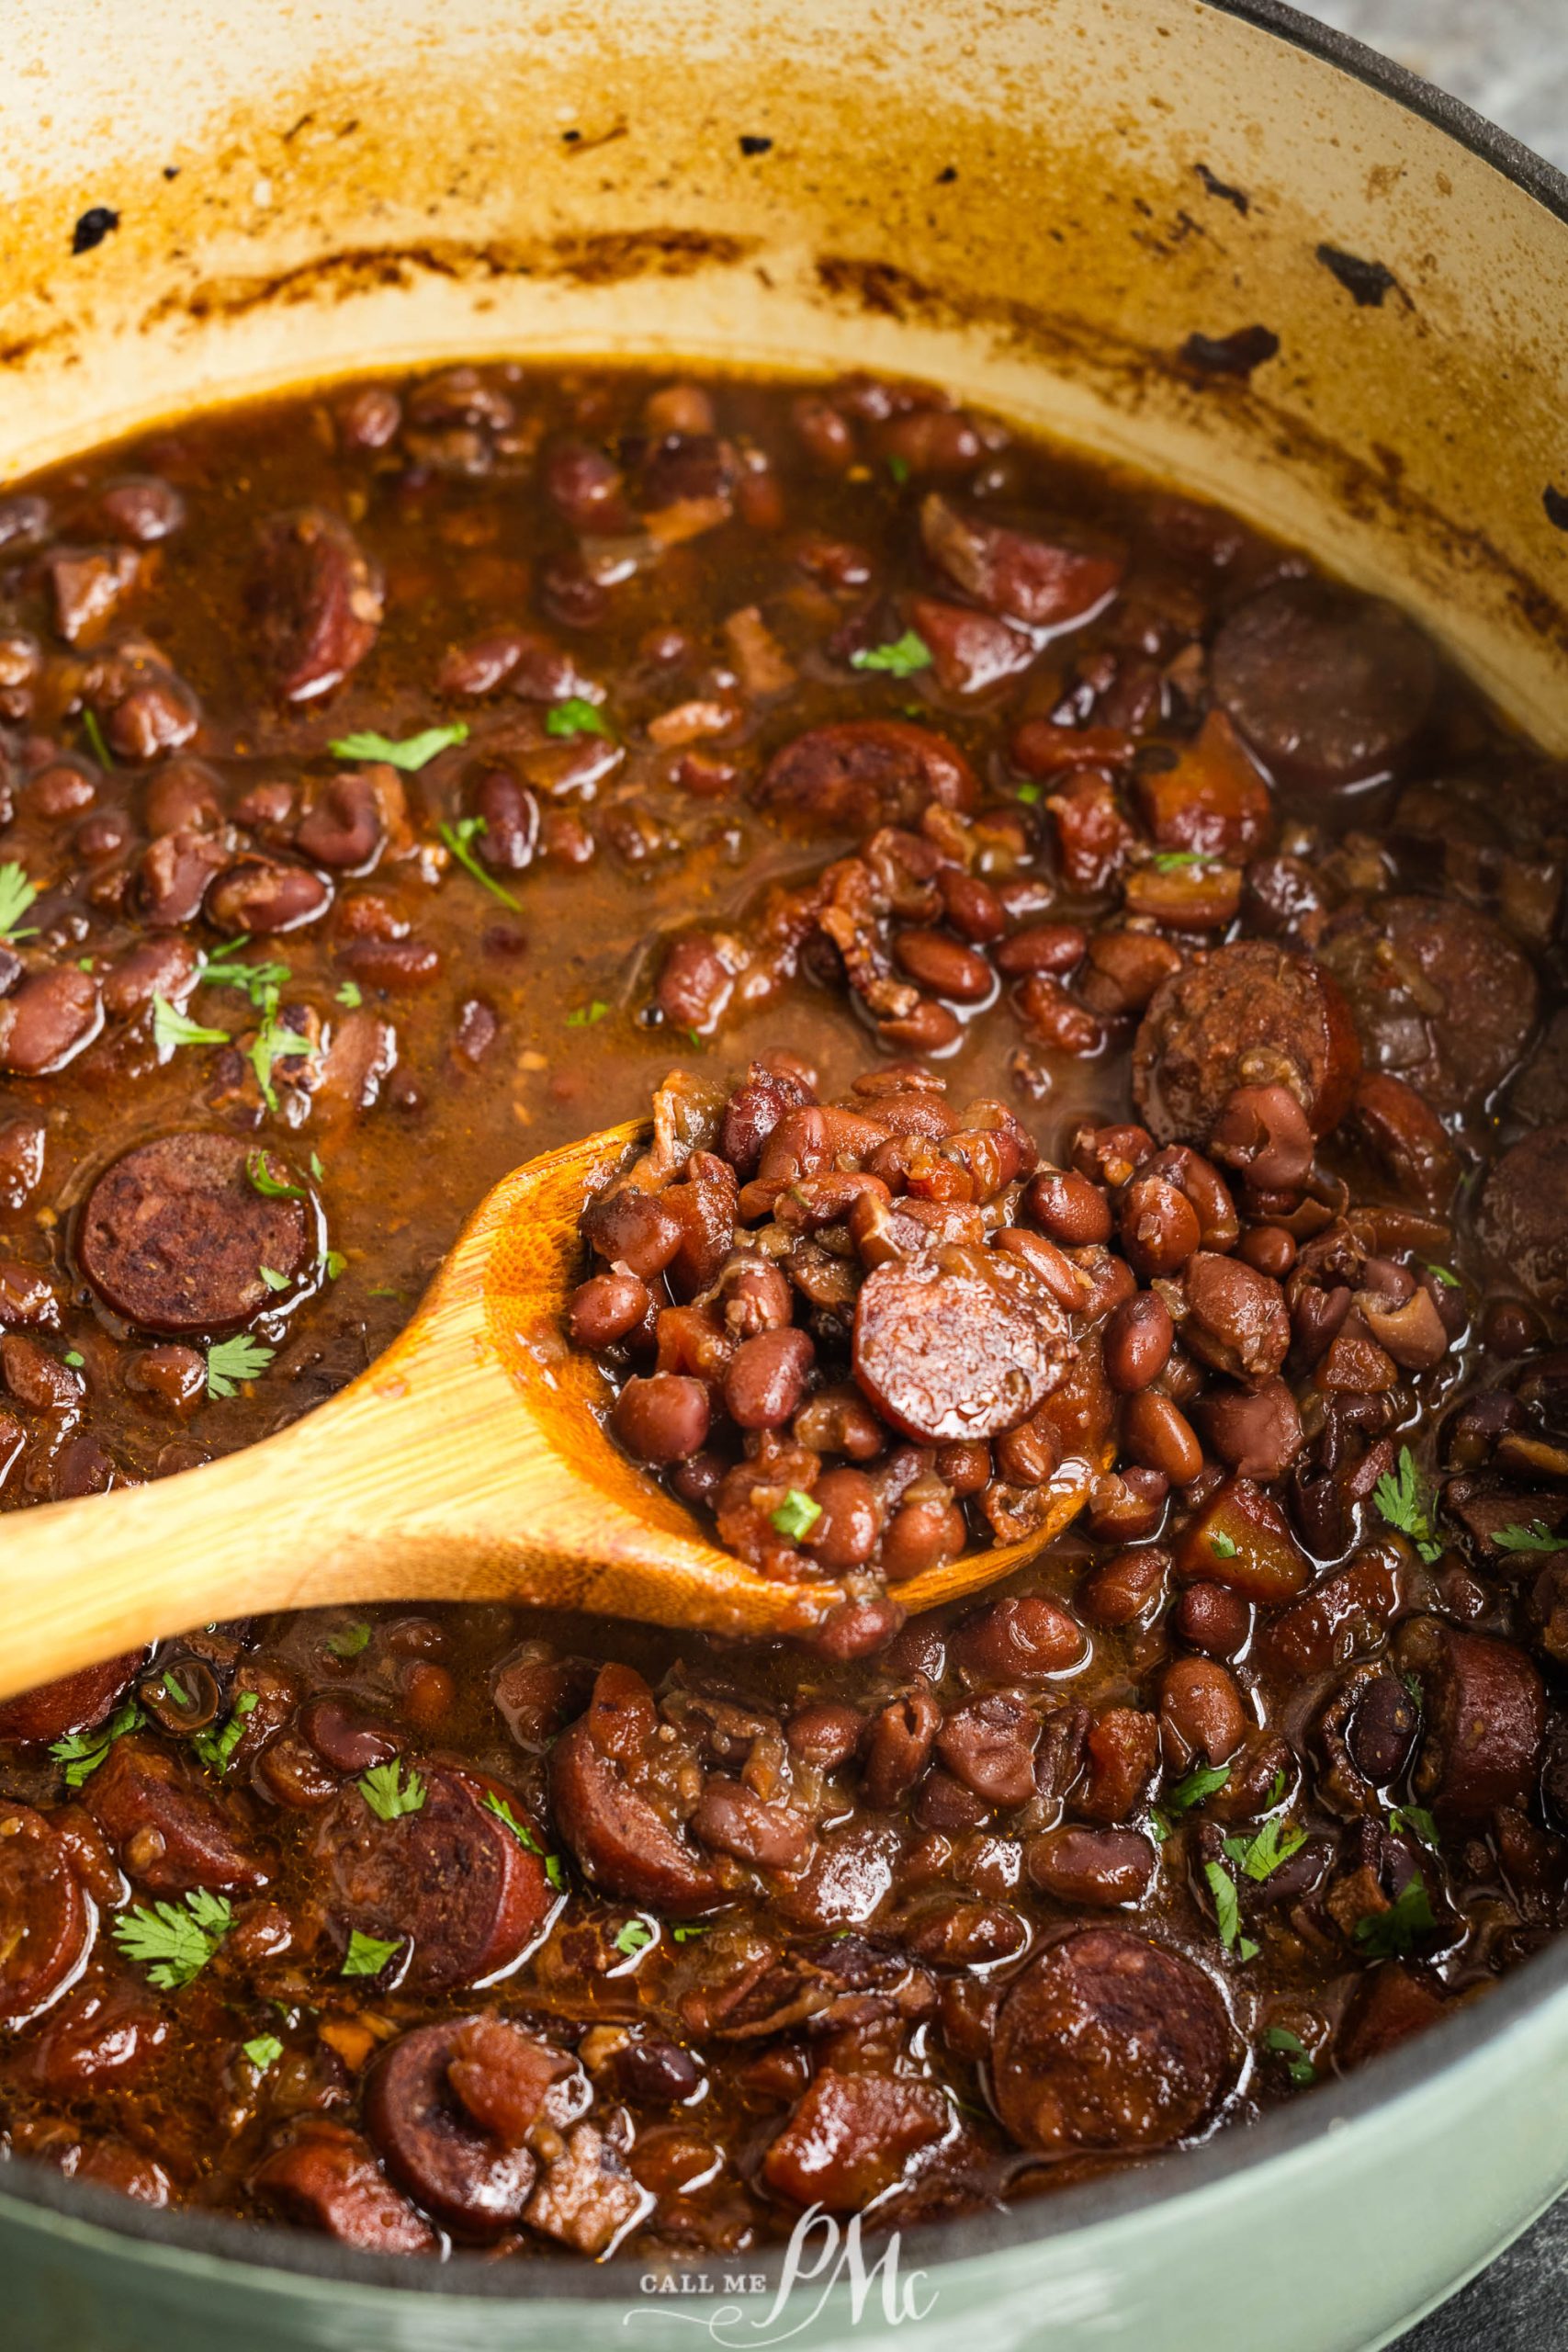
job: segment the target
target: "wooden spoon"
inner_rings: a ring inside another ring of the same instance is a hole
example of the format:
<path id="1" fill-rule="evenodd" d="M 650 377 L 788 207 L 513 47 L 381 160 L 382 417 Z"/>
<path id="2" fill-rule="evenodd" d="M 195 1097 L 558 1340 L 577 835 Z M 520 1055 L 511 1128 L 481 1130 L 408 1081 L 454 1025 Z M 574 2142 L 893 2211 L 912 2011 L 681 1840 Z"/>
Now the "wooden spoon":
<path id="1" fill-rule="evenodd" d="M 342 1602 L 499 1599 L 752 1637 L 807 1634 L 846 1596 L 837 1584 L 790 1585 L 771 1579 L 703 1539 L 689 1513 L 617 1449 L 600 1423 L 612 1392 L 592 1359 L 564 1340 L 562 1310 L 582 1271 L 579 1220 L 583 1203 L 649 1138 L 647 1124 L 612 1128 L 524 1166 L 494 1187 L 468 1224 L 409 1326 L 366 1374 L 303 1419 L 259 1444 L 168 1479 L 0 1517 L 0 1697 L 209 1621 Z M 1052 1483 L 1048 1520 L 1026 1542 L 970 1554 L 897 1587 L 903 1605 L 919 1611 L 990 1583 L 1045 1548 L 1079 1510 L 1099 1464 L 1069 1459 Z"/>

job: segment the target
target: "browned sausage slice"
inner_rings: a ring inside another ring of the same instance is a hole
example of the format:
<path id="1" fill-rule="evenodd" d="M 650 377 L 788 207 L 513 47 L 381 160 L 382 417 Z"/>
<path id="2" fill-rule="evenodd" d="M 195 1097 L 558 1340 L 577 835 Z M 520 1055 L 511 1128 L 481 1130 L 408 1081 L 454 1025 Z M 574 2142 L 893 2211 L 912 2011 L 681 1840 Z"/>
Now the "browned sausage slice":
<path id="1" fill-rule="evenodd" d="M 435 2232 L 381 2172 L 367 2142 L 346 2126 L 326 2117 L 308 2117 L 296 2123 L 290 2137 L 265 2158 L 253 2176 L 255 2188 L 295 2221 L 321 2229 L 341 2242 L 362 2250 L 399 2254 L 436 2253 L 440 2244 Z"/>
<path id="2" fill-rule="evenodd" d="M 108 1714 L 140 1667 L 145 1653 L 136 1650 L 36 1688 L 0 1705 L 0 1740 L 38 1743 L 51 1741 L 100 1724 Z"/>
<path id="3" fill-rule="evenodd" d="M 291 703 L 310 700 L 331 691 L 365 659 L 375 644 L 385 609 L 381 578 L 345 523 L 321 509 L 275 517 L 262 527 L 259 562 L 252 591 L 265 651 L 280 694 Z"/>
<path id="4" fill-rule="evenodd" d="M 757 798 L 761 807 L 807 832 L 865 832 L 880 825 L 914 825 L 931 801 L 966 812 L 978 801 L 978 782 L 964 755 L 944 737 L 906 720 L 840 721 L 808 730 L 775 753 L 758 785 Z"/>
<path id="5" fill-rule="evenodd" d="M 1398 770 L 1426 722 L 1438 680 L 1435 655 L 1426 638 L 1393 606 L 1316 579 L 1293 579 L 1277 582 L 1236 608 L 1221 627 L 1211 655 L 1211 676 L 1215 697 L 1279 783 L 1311 791 L 1348 786 Z"/>
<path id="6" fill-rule="evenodd" d="M 536 2115 L 543 2111 L 551 2086 L 577 2071 L 571 2060 L 500 2019 L 440 2020 L 405 2033 L 380 2055 L 367 2079 L 364 2102 L 365 2123 L 394 2177 L 445 2227 L 459 2236 L 479 2240 L 497 2235 L 520 2218 L 539 2170 L 529 2146 L 481 2128 L 457 2093 L 449 2074 L 456 2060 L 460 2069 L 465 2038 L 478 2029 L 487 2037 L 486 2073 L 530 2073 L 537 2086 Z M 574 2099 L 554 2120 L 569 2121 L 583 2102 Z"/>
<path id="7" fill-rule="evenodd" d="M 160 1894 L 200 1888 L 247 1892 L 267 1885 L 272 1873 L 264 1860 L 241 1838 L 235 1796 L 220 1804 L 176 1758 L 138 1738 L 120 1738 L 84 1788 L 84 1802 L 112 1844 L 126 1872 L 141 1885 Z"/>
<path id="8" fill-rule="evenodd" d="M 1510 1148 L 1489 1172 L 1481 1199 L 1478 1224 L 1481 1243 L 1500 1271 L 1524 1284 L 1540 1303 L 1555 1309 L 1568 1304 L 1568 1124 L 1539 1129 Z"/>
<path id="9" fill-rule="evenodd" d="M 923 1443 L 988 1439 L 1023 1421 L 1061 1381 L 1077 1352 L 1066 1314 L 1023 1261 L 961 1244 L 952 1244 L 918 1258 L 889 1261 L 868 1274 L 858 1295 L 853 1326 L 853 1369 L 856 1380 L 876 1408 L 905 1433 Z"/>
<path id="10" fill-rule="evenodd" d="M 1013 1982 L 1000 2007 L 992 2055 L 992 2095 L 1003 2125 L 1021 2145 L 1058 2156 L 1091 2150 L 1153 2150 L 1186 2135 L 1201 2122 L 1217 2100 L 1234 2064 L 1233 2037 L 1222 1997 L 1206 1973 L 1182 1957 L 1122 1928 L 1087 1928 L 1071 1930 L 1049 1947 Z"/>
<path id="11" fill-rule="evenodd" d="M 374 1813 L 355 1783 L 344 1789 L 321 1818 L 313 1850 L 323 1873 L 325 1905 L 344 1938 L 355 1929 L 382 1940 L 411 1939 L 407 1983 L 424 1988 L 481 1984 L 516 1961 L 538 1933 L 554 1901 L 542 1860 L 486 1804 L 489 1784 L 456 1768 L 418 1766 L 425 1799 L 419 1808 L 385 1822 Z"/>
<path id="12" fill-rule="evenodd" d="M 955 2112 L 935 2085 L 913 2078 L 884 2076 L 867 2073 L 841 2074 L 829 2068 L 819 2074 L 766 2153 L 761 2169 L 770 2189 L 803 2207 L 819 2205 L 837 2211 L 857 2211 L 905 2177 L 913 2159 L 955 2134 Z"/>
<path id="13" fill-rule="evenodd" d="M 1416 1619 L 1402 1629 L 1397 1646 L 1398 1664 L 1418 1676 L 1423 1690 L 1423 1743 L 1414 1777 L 1417 1795 L 1450 1822 L 1483 1823 L 1500 1805 L 1527 1806 L 1539 1776 L 1545 1730 L 1545 1697 L 1541 1676 L 1526 1654 L 1511 1643 L 1447 1626 L 1434 1618 Z"/>
<path id="14" fill-rule="evenodd" d="M 1068 537 L 1022 530 L 958 508 L 934 492 L 921 503 L 920 528 L 927 552 L 946 575 L 989 612 L 1037 628 L 1061 629 L 1085 621 L 1120 584 L 1125 565 L 1120 552 L 1072 542 Z"/>
<path id="15" fill-rule="evenodd" d="M 0 2024 L 19 2025 L 49 2005 L 77 1975 L 93 1940 L 94 1917 L 55 1831 L 46 1816 L 26 1805 L 0 1802 Z"/>
<path id="16" fill-rule="evenodd" d="M 81 1214 L 75 1250 L 83 1270 L 107 1305 L 138 1327 L 172 1335 L 230 1329 L 254 1317 L 273 1296 L 263 1266 L 294 1282 L 306 1267 L 314 1241 L 315 1216 L 307 1199 L 260 1193 L 246 1173 L 255 1148 L 235 1136 L 187 1129 L 135 1148 L 111 1165 L 96 1183 Z M 266 1164 L 273 1179 L 297 1186 L 299 1180 L 271 1154 Z"/>
<path id="17" fill-rule="evenodd" d="M 605 1890 L 676 1913 L 701 1911 L 719 1899 L 719 1883 L 688 1839 L 660 1807 L 653 1699 L 644 1679 L 630 1668 L 612 1663 L 601 1669 L 587 1713 L 560 1736 L 550 1756 L 550 1797 L 558 1829 L 590 1880 Z"/>
<path id="18" fill-rule="evenodd" d="M 1519 1061 L 1536 1021 L 1540 993 L 1536 975 L 1527 957 L 1489 917 L 1457 902 L 1410 896 L 1390 899 L 1372 915 L 1349 914 L 1325 935 L 1320 951 L 1345 989 L 1371 1066 L 1402 1079 L 1439 1112 L 1457 1112 L 1495 1091 Z"/>
<path id="19" fill-rule="evenodd" d="M 1156 990 L 1138 1032 L 1134 1049 L 1134 1095 L 1145 1124 L 1161 1143 L 1181 1138 L 1204 1143 L 1229 1096 L 1239 1088 L 1283 1084 L 1300 1102 L 1317 1136 L 1333 1129 L 1348 1108 L 1360 1066 L 1360 1054 L 1348 1010 L 1337 984 L 1317 964 L 1275 943 L 1241 939 L 1172 975 Z"/>

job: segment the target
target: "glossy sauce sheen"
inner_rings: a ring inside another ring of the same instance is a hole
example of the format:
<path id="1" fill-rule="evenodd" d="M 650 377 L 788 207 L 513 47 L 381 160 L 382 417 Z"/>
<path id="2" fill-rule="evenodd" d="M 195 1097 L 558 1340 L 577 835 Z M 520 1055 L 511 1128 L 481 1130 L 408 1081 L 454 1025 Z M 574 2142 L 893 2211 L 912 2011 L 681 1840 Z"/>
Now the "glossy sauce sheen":
<path id="1" fill-rule="evenodd" d="M 1559 1927 L 1568 1867 L 1568 1555 L 1552 1548 L 1567 1512 L 1568 1075 L 1560 1000 L 1564 777 L 1498 724 L 1397 613 L 1351 597 L 1217 512 L 1088 470 L 910 387 L 682 383 L 488 368 L 203 419 L 62 470 L 0 501 L 1 865 L 35 888 L 0 955 L 0 1507 L 163 1476 L 265 1436 L 345 1384 L 388 1342 L 480 1195 L 520 1159 L 660 1103 L 643 1204 L 592 1212 L 573 1331 L 623 1381 L 618 1433 L 775 1574 L 849 1573 L 852 1606 L 815 1649 L 752 1648 L 495 1608 L 322 1612 L 206 1630 L 0 1707 L 0 2117 L 9 2150 L 155 2203 L 189 2201 L 398 2252 L 728 2254 L 783 2234 L 807 2204 L 899 2220 L 985 2207 L 1197 2140 L 1367 2060 L 1476 1994 Z M 966 1544 L 1021 1534 L 1056 1462 L 1103 1439 L 1115 1459 L 1069 1538 L 980 1602 L 901 1624 L 898 1581 Z M 465 727 L 403 766 L 332 744 Z"/>

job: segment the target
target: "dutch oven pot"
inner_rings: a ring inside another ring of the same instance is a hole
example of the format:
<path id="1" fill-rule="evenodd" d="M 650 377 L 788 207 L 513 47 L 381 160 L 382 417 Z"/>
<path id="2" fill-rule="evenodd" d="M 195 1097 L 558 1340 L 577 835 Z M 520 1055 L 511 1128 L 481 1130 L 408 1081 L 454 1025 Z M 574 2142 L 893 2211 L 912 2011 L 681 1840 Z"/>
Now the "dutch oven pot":
<path id="1" fill-rule="evenodd" d="M 1348 577 L 1404 601 L 1512 716 L 1554 749 L 1568 749 L 1568 183 L 1453 104 L 1267 0 L 623 0 L 590 10 L 578 0 L 11 0 L 0 95 L 0 461 L 6 476 L 190 406 L 354 370 L 485 354 L 676 356 L 702 364 L 910 372 L 1240 509 Z M 146 2210 L 20 2163 L 0 2172 L 1 2336 L 35 2352 L 270 2352 L 282 2346 L 434 2352 L 727 2344 L 1036 2346 L 1325 2352 L 1379 2343 L 1491 2256 L 1568 2181 L 1568 1946 L 1558 1946 L 1426 2037 L 1255 2128 L 1101 2183 L 910 2233 L 860 2301 L 829 2260 L 773 2313 L 780 2254 L 693 2263 L 679 2297 L 632 2267 L 558 2260 L 399 2264 L 308 2237 Z"/>

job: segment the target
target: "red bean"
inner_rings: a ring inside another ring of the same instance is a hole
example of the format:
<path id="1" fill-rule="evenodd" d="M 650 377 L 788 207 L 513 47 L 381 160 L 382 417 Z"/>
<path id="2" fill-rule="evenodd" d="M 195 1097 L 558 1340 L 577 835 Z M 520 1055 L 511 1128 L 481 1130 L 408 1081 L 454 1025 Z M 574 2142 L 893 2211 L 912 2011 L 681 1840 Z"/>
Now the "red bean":
<path id="1" fill-rule="evenodd" d="M 995 890 L 984 881 L 955 867 L 943 867 L 936 880 L 948 923 L 966 940 L 981 945 L 999 937 L 1007 930 L 1008 911 Z"/>
<path id="2" fill-rule="evenodd" d="M 1064 1248 L 1109 1242 L 1112 1230 L 1112 1216 L 1110 1203 L 1101 1188 L 1073 1170 L 1043 1170 L 1030 1181 L 1022 1203 L 1025 1216 Z"/>
<path id="3" fill-rule="evenodd" d="M 805 1546 L 824 1567 L 835 1572 L 861 1566 L 874 1555 L 881 1530 L 882 1515 L 878 1494 L 871 1479 L 859 1470 L 844 1466 L 823 1473 L 811 1491 L 821 1515 L 804 1539 Z"/>
<path id="4" fill-rule="evenodd" d="M 1151 1612 L 1164 1590 L 1170 1567 L 1170 1556 L 1164 1549 L 1153 1545 L 1126 1548 L 1093 1568 L 1081 1586 L 1078 1596 L 1080 1611 L 1096 1625 L 1114 1630 L 1129 1626 Z"/>
<path id="5" fill-rule="evenodd" d="M 1198 1216 L 1184 1193 L 1166 1179 L 1156 1175 L 1138 1175 L 1126 1187 L 1120 1204 L 1121 1239 L 1124 1253 L 1136 1272 L 1145 1280 L 1177 1272 L 1199 1250 L 1201 1237 Z"/>
<path id="6" fill-rule="evenodd" d="M 1010 1483 L 1032 1487 L 1044 1484 L 1060 1466 L 1063 1450 L 1059 1437 L 1044 1417 L 1027 1421 L 998 1437 L 993 1447 L 997 1476 Z"/>
<path id="7" fill-rule="evenodd" d="M 995 978 L 984 956 L 942 932 L 912 929 L 896 933 L 892 944 L 897 963 L 917 984 L 950 1002 L 971 1006 L 984 1001 L 995 987 Z"/>
<path id="8" fill-rule="evenodd" d="M 1063 922 L 1050 922 L 1027 926 L 1002 942 L 994 952 L 997 968 L 1010 978 L 1021 978 L 1034 974 L 1066 976 L 1083 960 L 1089 944 L 1087 933 L 1078 925 Z"/>
<path id="9" fill-rule="evenodd" d="M 820 1702 L 802 1708 L 790 1717 L 785 1727 L 785 1739 L 792 1752 L 821 1770 L 831 1771 L 842 1766 L 856 1752 L 863 1727 L 863 1717 L 850 1705 L 829 1702 Z"/>
<path id="10" fill-rule="evenodd" d="M 1158 1294 L 1144 1290 L 1122 1301 L 1108 1317 L 1103 1335 L 1103 1361 L 1106 1376 L 1114 1389 L 1130 1396 L 1148 1387 L 1166 1369 L 1174 1343 L 1174 1324 L 1168 1308 Z"/>
<path id="11" fill-rule="evenodd" d="M 674 1257 L 685 1236 L 684 1223 L 655 1195 L 628 1186 L 612 1196 L 592 1202 L 582 1220 L 582 1230 L 589 1244 L 600 1256 L 646 1280 L 663 1270 Z"/>
<path id="12" fill-rule="evenodd" d="M 906 1580 L 962 1554 L 968 1531 L 962 1512 L 955 1505 L 934 1502 L 906 1503 L 894 1514 L 884 1535 L 882 1557 L 885 1576 L 890 1584 Z"/>
<path id="13" fill-rule="evenodd" d="M 1128 1397 L 1122 1410 L 1122 1438 L 1124 1450 L 1134 1462 L 1163 1474 L 1174 1486 L 1185 1486 L 1199 1475 L 1203 1464 L 1202 1448 L 1186 1418 L 1171 1400 L 1153 1388 L 1145 1388 Z"/>
<path id="14" fill-rule="evenodd" d="M 324 916 L 332 899 L 332 887 L 321 876 L 304 865 L 257 855 L 240 859 L 211 884 L 206 895 L 205 910 L 209 919 L 222 932 L 251 935 L 294 931 Z"/>
<path id="15" fill-rule="evenodd" d="M 1251 1629 L 1251 1609 L 1243 1597 L 1225 1587 L 1208 1581 L 1189 1586 L 1177 1601 L 1170 1623 L 1180 1640 L 1215 1658 L 1235 1658 L 1245 1646 Z"/>
<path id="16" fill-rule="evenodd" d="M 1284 1227 L 1270 1224 L 1254 1226 L 1241 1239 L 1237 1254 L 1255 1270 L 1273 1279 L 1282 1281 L 1295 1263 L 1298 1250 L 1294 1238 Z"/>
<path id="17" fill-rule="evenodd" d="M 1229 1095 L 1211 1130 L 1208 1146 L 1214 1157 L 1245 1172 L 1251 1183 L 1271 1189 L 1289 1190 L 1303 1183 L 1312 1168 L 1314 1148 L 1313 1127 L 1297 1096 L 1286 1085 L 1277 1084 L 1240 1087 Z"/>
<path id="18" fill-rule="evenodd" d="M 645 1462 L 661 1464 L 675 1463 L 699 1452 L 706 1441 L 711 1417 L 708 1391 L 701 1380 L 668 1373 L 627 1381 L 612 1413 L 616 1431 L 629 1451 Z"/>
<path id="19" fill-rule="evenodd" d="M 740 1344 L 727 1369 L 723 1385 L 726 1408 L 740 1428 L 750 1430 L 776 1428 L 791 1419 L 804 1399 L 807 1379 L 815 1358 L 815 1345 L 807 1332 L 790 1327 L 762 1332 Z"/>
<path id="20" fill-rule="evenodd" d="M 1183 1770 L 1200 1754 L 1212 1764 L 1226 1763 L 1242 1745 L 1250 1722 L 1233 1677 L 1224 1666 L 1207 1658 L 1180 1658 L 1168 1665 L 1161 1679 L 1159 1710 L 1162 1742 L 1168 1762 Z"/>
<path id="21" fill-rule="evenodd" d="M 646 1317 L 651 1298 L 646 1283 L 631 1273 L 609 1272 L 590 1277 L 573 1293 L 568 1310 L 568 1332 L 577 1346 L 597 1351 L 623 1339 Z"/>

